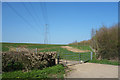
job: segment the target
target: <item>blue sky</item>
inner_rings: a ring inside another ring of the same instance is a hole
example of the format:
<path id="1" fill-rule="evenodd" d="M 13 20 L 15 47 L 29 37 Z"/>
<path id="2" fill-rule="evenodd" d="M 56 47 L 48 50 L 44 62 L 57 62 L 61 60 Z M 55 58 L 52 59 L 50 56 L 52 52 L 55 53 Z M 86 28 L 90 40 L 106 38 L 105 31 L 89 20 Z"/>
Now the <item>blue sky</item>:
<path id="1" fill-rule="evenodd" d="M 31 2 L 33 3 L 27 2 L 18 2 L 11 3 L 9 1 L 8 5 L 7 3 L 3 3 L 2 8 L 2 41 L 5 42 L 16 42 L 39 43 L 44 43 L 45 29 L 45 24 L 48 24 L 48 39 L 49 43 L 54 44 L 65 44 L 70 43 L 76 40 L 78 41 L 87 40 L 91 38 L 91 28 L 98 29 L 103 25 L 110 26 L 118 23 L 118 3 L 116 2 L 51 2 L 43 3 L 35 2 L 37 3 Z"/>

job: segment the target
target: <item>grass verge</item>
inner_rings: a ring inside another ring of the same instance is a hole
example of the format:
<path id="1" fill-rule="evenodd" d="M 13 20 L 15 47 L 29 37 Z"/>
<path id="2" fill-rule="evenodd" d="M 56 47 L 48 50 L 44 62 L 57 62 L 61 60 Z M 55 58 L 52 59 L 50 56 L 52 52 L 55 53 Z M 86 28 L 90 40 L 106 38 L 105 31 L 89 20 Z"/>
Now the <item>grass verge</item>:
<path id="1" fill-rule="evenodd" d="M 115 65 L 117 65 L 115 66 L 120 65 L 120 63 L 117 62 L 119 61 L 114 61 L 104 60 L 100 60 L 95 59 L 88 61 L 91 63 L 95 63 L 104 64 Z"/>
<path id="2" fill-rule="evenodd" d="M 2 74 L 2 77 L 3 79 L 8 78 L 64 78 L 63 74 L 64 75 L 65 74 L 65 70 L 63 69 L 65 69 L 63 65 L 59 64 L 60 65 L 56 65 L 51 67 L 45 68 L 42 70 L 32 70 L 29 72 L 16 71 L 12 72 L 6 72 Z"/>

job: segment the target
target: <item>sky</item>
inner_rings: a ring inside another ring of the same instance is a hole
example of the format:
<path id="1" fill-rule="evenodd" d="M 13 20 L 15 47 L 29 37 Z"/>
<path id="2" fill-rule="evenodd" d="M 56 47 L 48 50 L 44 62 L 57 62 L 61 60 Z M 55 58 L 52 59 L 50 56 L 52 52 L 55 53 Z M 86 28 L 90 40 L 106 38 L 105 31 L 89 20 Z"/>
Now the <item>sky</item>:
<path id="1" fill-rule="evenodd" d="M 45 2 L 47 3 L 39 2 L 9 2 L 5 3 L 5 1 L 2 5 L 2 41 L 4 42 L 8 42 L 27 43 L 39 43 L 43 44 L 44 42 L 46 28 L 45 30 L 46 23 L 47 25 L 47 38 L 49 44 L 66 44 L 71 43 L 77 40 L 79 43 L 79 41 L 88 40 L 91 38 L 91 32 L 92 28 L 97 29 L 99 29 L 103 24 L 109 27 L 115 24 L 117 24 L 118 20 L 118 3 L 116 2 Z"/>

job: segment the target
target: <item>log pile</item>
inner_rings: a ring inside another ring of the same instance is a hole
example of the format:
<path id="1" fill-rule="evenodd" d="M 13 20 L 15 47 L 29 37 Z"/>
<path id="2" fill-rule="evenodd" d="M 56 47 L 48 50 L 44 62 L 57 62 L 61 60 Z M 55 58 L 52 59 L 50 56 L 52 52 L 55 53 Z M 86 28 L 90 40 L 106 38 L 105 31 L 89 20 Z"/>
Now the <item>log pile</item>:
<path id="1" fill-rule="evenodd" d="M 25 51 L 18 52 L 13 51 L 9 52 L 2 52 L 2 65 L 3 71 L 12 71 L 19 70 L 28 71 L 32 69 L 41 69 L 46 67 L 55 65 L 56 52 L 37 52 L 39 53 L 31 52 L 23 52 Z"/>

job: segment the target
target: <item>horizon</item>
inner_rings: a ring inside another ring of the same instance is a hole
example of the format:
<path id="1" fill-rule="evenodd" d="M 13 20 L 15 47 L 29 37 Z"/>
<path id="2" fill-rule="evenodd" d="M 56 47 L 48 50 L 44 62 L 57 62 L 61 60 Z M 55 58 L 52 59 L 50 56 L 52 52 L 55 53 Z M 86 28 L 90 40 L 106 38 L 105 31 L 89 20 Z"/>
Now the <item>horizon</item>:
<path id="1" fill-rule="evenodd" d="M 47 3 L 41 2 L 36 2 L 38 3 L 33 2 L 29 3 L 30 2 L 7 2 L 9 3 L 3 2 L 2 9 L 2 25 L 3 23 L 2 30 L 2 39 L 4 39 L 0 42 L 22 43 L 36 43 L 44 44 L 45 32 L 45 24 L 48 24 L 48 37 L 49 44 L 68 44 L 73 42 L 77 40 L 77 42 L 79 42 L 85 40 L 89 40 L 91 37 L 91 32 L 92 28 L 97 29 L 99 29 L 103 24 L 108 27 L 118 23 L 118 2 L 73 2 L 45 2 Z"/>
<path id="2" fill-rule="evenodd" d="M 0 42 L 1 43 L 11 43 L 9 44 L 13 43 L 20 44 L 18 43 L 27 44 L 45 44 L 43 43 L 30 42 Z M 49 44 L 49 43 L 44 45 L 66 45 L 70 44 L 71 43 L 66 44 L 62 44 L 61 42 L 61 44 L 57 43 L 55 43 L 51 44 L 52 43 Z"/>

